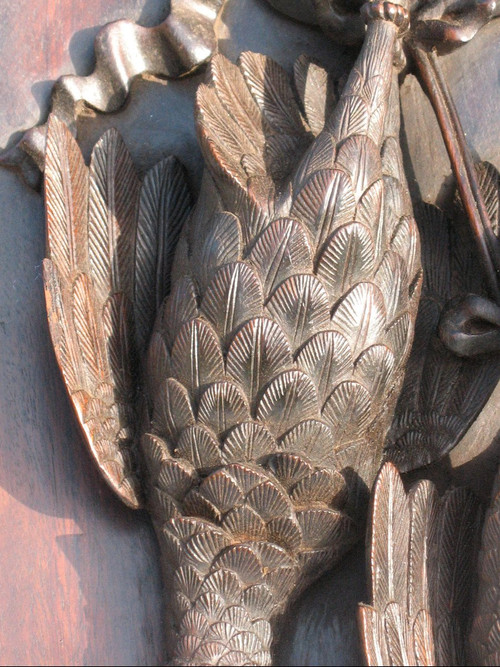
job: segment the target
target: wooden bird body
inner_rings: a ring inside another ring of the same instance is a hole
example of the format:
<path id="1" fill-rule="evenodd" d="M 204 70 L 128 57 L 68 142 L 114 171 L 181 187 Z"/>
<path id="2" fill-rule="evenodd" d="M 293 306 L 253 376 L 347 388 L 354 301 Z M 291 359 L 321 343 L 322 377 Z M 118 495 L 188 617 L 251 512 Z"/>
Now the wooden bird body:
<path id="1" fill-rule="evenodd" d="M 198 88 L 196 124 L 207 170 L 198 202 L 187 221 L 188 197 L 177 167 L 169 160 L 150 171 L 141 188 L 117 135 L 108 135 L 98 144 L 88 171 L 64 126 L 54 120 L 49 130 L 46 181 L 49 257 L 45 264 L 49 322 L 60 366 L 93 454 L 109 483 L 133 506 L 140 504 L 141 487 L 155 524 L 171 596 L 173 626 L 177 635 L 174 664 L 270 664 L 274 628 L 295 595 L 336 561 L 361 534 L 367 493 L 381 462 L 384 437 L 390 425 L 412 340 L 421 282 L 419 243 L 399 147 L 399 93 L 394 58 L 400 32 L 407 24 L 407 3 L 367 3 L 365 44 L 333 110 L 325 71 L 301 58 L 296 66 L 296 82 L 305 113 L 301 111 L 285 72 L 269 58 L 245 52 L 236 66 L 219 55 L 211 61 L 208 83 Z M 143 350 L 160 303 L 142 374 L 137 369 L 137 352 Z M 129 459 L 136 440 L 142 480 Z M 168 251 L 182 226 L 173 262 Z"/>

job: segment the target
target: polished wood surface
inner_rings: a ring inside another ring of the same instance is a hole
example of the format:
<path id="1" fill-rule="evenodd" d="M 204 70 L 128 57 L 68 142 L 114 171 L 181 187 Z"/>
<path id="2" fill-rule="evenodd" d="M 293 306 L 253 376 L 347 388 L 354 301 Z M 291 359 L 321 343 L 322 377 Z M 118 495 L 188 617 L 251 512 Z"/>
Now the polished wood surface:
<path id="1" fill-rule="evenodd" d="M 42 289 L 41 262 L 44 255 L 44 216 L 41 196 L 28 188 L 12 173 L 0 169 L 0 270 L 1 274 L 0 307 L 0 561 L 0 663 L 4 665 L 111 664 L 158 664 L 163 653 L 163 609 L 155 539 L 146 514 L 130 512 L 118 502 L 98 477 L 85 450 L 60 379 L 49 340 Z M 93 38 L 101 24 L 124 16 L 153 23 L 165 12 L 166 3 L 143 0 L 72 2 L 38 0 L 34 2 L 2 3 L 1 51 L 2 55 L 0 141 L 5 146 L 14 131 L 27 128 L 47 111 L 48 93 L 55 78 L 69 72 L 87 73 L 92 63 Z"/>
<path id="2" fill-rule="evenodd" d="M 156 542 L 147 516 L 122 507 L 97 476 L 71 414 L 49 342 L 41 278 L 41 262 L 45 252 L 43 207 L 40 195 L 29 189 L 15 174 L 0 170 L 0 531 L 0 665 L 159 664 L 165 661 L 163 630 L 164 614 Z M 2 70 L 0 74 L 0 146 L 6 146 L 46 113 L 52 80 L 67 72 L 88 73 L 92 65 L 92 41 L 100 25 L 123 16 L 150 24 L 162 18 L 168 3 L 157 0 L 88 0 L 68 3 L 63 0 L 24 0 L 18 3 L 0 3 Z M 193 130 L 192 109 L 194 90 L 203 75 L 177 82 L 137 81 L 126 109 L 110 117 L 87 117 L 79 124 L 85 151 L 106 128 L 115 125 L 122 131 L 139 167 L 144 169 L 172 150 L 184 157 L 194 184 L 199 182 L 201 163 Z M 499 22 L 489 25 L 472 43 L 443 61 L 466 131 L 476 155 L 500 167 L 500 130 L 498 68 L 500 61 Z M 331 51 L 326 40 L 314 31 L 277 16 L 259 0 L 229 0 L 219 27 L 220 50 L 233 60 L 244 49 L 258 50 L 277 59 L 288 68 L 301 51 L 328 61 L 340 71 L 353 55 L 347 50 Z M 338 604 L 339 579 L 333 574 L 326 577 L 299 602 L 280 651 L 282 664 L 358 664 L 354 648 L 349 657 L 338 651 L 345 608 Z M 429 104 L 412 75 L 403 84 L 402 103 L 407 142 L 407 161 L 413 193 L 446 206 L 451 189 L 450 165 Z M 493 398 L 486 416 L 471 429 L 464 444 L 435 473 L 445 484 L 455 477 L 463 483 L 471 480 L 487 496 L 489 479 L 499 457 L 494 441 L 498 428 Z M 362 563 L 356 567 L 356 586 L 344 585 L 345 596 L 352 592 L 351 606 L 363 596 Z"/>

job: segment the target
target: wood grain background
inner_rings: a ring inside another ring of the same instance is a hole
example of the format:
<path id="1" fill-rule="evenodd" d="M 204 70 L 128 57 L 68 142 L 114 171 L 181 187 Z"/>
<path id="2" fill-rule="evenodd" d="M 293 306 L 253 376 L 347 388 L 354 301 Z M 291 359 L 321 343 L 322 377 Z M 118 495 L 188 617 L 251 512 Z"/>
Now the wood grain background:
<path id="1" fill-rule="evenodd" d="M 96 475 L 76 428 L 49 343 L 42 292 L 41 263 L 44 253 L 44 220 L 41 196 L 27 188 L 14 173 L 0 169 L 0 665 L 157 665 L 165 662 L 162 622 L 164 611 L 156 544 L 147 515 L 125 510 Z M 0 147 L 9 146 L 21 131 L 46 116 L 51 83 L 61 74 L 91 72 L 93 39 L 100 25 L 125 16 L 148 26 L 164 18 L 169 3 L 158 0 L 20 0 L 16 3 L 0 2 L 0 100 Z M 112 125 L 121 129 L 139 167 L 144 170 L 165 153 L 174 152 L 184 158 L 196 187 L 203 167 L 194 136 L 192 104 L 202 74 L 179 82 L 137 81 L 126 109 L 109 117 L 87 117 L 80 122 L 80 136 L 86 153 L 103 130 Z M 364 597 L 363 552 L 360 548 L 339 570 L 324 577 L 297 604 L 278 650 L 278 664 L 305 665 L 358 664 L 353 611 L 356 601 Z M 443 60 L 468 136 L 477 155 L 500 166 L 500 82 L 500 25 L 487 27 L 474 43 Z M 229 0 L 219 25 L 220 50 L 234 60 L 241 50 L 256 50 L 272 56 L 288 68 L 302 51 L 317 57 L 342 72 L 354 53 L 331 46 L 321 35 L 274 14 L 261 0 Z M 446 206 L 451 184 L 449 163 L 428 103 L 413 77 L 407 76 L 402 89 L 408 165 L 413 193 Z M 475 458 L 477 486 L 483 489 L 499 455 L 492 443 L 499 429 L 492 401 L 489 414 L 438 472 L 446 484 L 454 477 L 470 480 L 470 459 Z"/>

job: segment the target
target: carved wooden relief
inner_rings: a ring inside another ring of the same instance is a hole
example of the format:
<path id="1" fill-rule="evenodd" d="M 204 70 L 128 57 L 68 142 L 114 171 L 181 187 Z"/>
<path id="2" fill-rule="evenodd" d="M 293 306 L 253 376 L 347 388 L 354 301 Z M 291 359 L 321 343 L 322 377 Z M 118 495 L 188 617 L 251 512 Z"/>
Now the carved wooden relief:
<path id="1" fill-rule="evenodd" d="M 472 493 L 464 489 L 452 489 L 440 498 L 433 484 L 426 480 L 414 485 L 407 494 L 397 471 L 391 464 L 386 464 L 378 476 L 372 499 L 372 522 L 369 561 L 372 595 L 372 606 L 360 606 L 360 621 L 367 665 L 464 665 L 468 624 L 467 614 L 473 589 L 474 565 L 480 517 L 480 505 Z"/>
<path id="2" fill-rule="evenodd" d="M 406 492 L 398 472 L 406 473 L 439 460 L 461 441 L 498 384 L 500 337 L 499 272 L 499 176 L 495 166 L 474 161 L 436 55 L 471 39 L 498 12 L 495 2 L 339 2 L 269 3 L 298 20 L 318 25 L 333 40 L 361 48 L 350 71 L 339 78 L 314 59 L 300 55 L 291 75 L 271 57 L 245 50 L 235 64 L 216 51 L 215 27 L 224 2 L 184 3 L 178 0 L 163 25 L 146 29 L 123 22 L 107 27 L 97 40 L 95 72 L 88 77 L 64 78 L 56 88 L 50 122 L 25 134 L 24 148 L 44 170 L 48 252 L 43 267 L 49 328 L 57 360 L 86 444 L 105 482 L 130 509 L 147 508 L 157 534 L 168 601 L 167 637 L 173 665 L 270 664 L 290 607 L 307 586 L 338 562 L 363 535 L 369 517 L 371 604 L 360 607 L 360 644 L 370 665 L 493 663 L 499 649 L 496 639 L 495 496 L 485 522 L 477 595 L 474 580 L 482 515 L 478 500 L 466 489 L 450 489 L 440 496 L 430 481 L 419 481 Z M 176 78 L 207 60 L 206 76 L 196 91 L 195 124 L 205 169 L 199 195 L 194 196 L 180 158 L 168 157 L 140 175 L 119 132 L 109 129 L 97 143 L 87 165 L 75 137 L 77 112 L 83 103 L 106 113 L 123 103 L 133 78 L 143 72 Z M 453 217 L 426 203 L 412 204 L 401 147 L 400 79 L 413 67 L 435 110 L 456 179 L 457 193 Z M 145 58 L 127 64 L 132 42 Z M 3 161 L 26 166 L 16 150 Z"/>

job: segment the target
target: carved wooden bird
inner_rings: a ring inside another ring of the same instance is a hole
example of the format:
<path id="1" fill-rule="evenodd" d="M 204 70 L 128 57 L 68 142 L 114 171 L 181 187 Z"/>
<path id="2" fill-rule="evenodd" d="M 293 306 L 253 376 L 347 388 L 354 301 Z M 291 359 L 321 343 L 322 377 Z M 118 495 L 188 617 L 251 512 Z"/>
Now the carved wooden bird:
<path id="1" fill-rule="evenodd" d="M 270 58 L 245 52 L 236 66 L 220 55 L 212 60 L 207 84 L 199 87 L 196 106 L 197 132 L 207 168 L 198 202 L 193 211 L 180 167 L 170 158 L 150 170 L 141 186 L 126 149 L 116 133 L 107 133 L 97 145 L 88 169 L 67 129 L 54 118 L 49 126 L 46 162 L 48 250 L 45 279 L 50 327 L 58 361 L 90 449 L 107 481 L 130 507 L 146 504 L 154 520 L 171 597 L 171 623 L 176 635 L 173 664 L 270 664 L 273 634 L 292 599 L 348 549 L 362 529 L 367 493 L 381 460 L 385 434 L 390 425 L 412 340 L 421 282 L 419 243 L 399 147 L 399 98 L 394 56 L 400 33 L 408 26 L 408 2 L 368 2 L 364 11 L 367 27 L 364 45 L 337 103 L 333 104 L 325 71 L 301 58 L 294 72 L 302 108 L 284 71 Z M 174 259 L 171 253 L 182 228 Z"/>

